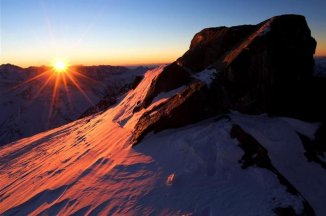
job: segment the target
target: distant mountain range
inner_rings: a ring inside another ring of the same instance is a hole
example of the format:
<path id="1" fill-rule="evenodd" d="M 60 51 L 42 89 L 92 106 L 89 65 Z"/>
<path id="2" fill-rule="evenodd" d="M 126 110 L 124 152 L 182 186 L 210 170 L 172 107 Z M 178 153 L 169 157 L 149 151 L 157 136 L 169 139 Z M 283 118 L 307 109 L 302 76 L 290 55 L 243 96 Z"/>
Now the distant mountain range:
<path id="1" fill-rule="evenodd" d="M 45 76 L 36 77 L 52 68 L 38 67 L 21 68 L 10 64 L 0 65 L 0 146 L 24 137 L 30 136 L 37 133 L 68 123 L 77 119 L 91 110 L 100 111 L 99 108 L 105 109 L 112 105 L 125 93 L 130 89 L 133 82 L 137 76 L 142 76 L 149 68 L 141 67 L 130 69 L 125 67 L 107 66 L 79 66 L 72 68 L 76 73 L 72 74 L 82 90 L 79 90 L 67 77 L 67 88 L 65 89 L 63 81 L 59 82 L 55 101 L 51 102 L 55 83 L 55 76 L 44 86 L 52 72 L 43 75 Z M 101 101 L 102 107 L 95 106 Z"/>
<path id="2" fill-rule="evenodd" d="M 86 99 L 84 95 L 71 83 L 68 84 L 69 93 L 71 102 L 68 101 L 67 93 L 61 85 L 55 102 L 52 115 L 49 113 L 54 82 L 50 83 L 37 95 L 38 90 L 44 83 L 47 77 L 29 82 L 25 85 L 20 85 L 50 68 L 44 67 L 35 67 L 23 68 L 9 64 L 4 64 L 0 66 L 0 146 L 25 137 L 68 123 L 77 119 L 106 109 L 118 101 L 118 99 L 131 88 L 136 78 L 140 79 L 149 68 L 145 67 L 139 67 L 131 69 L 126 67 L 108 66 L 78 66 L 76 70 L 90 78 L 78 77 L 78 79 L 92 103 Z M 319 76 L 326 76 L 326 57 L 317 57 L 315 60 L 315 74 Z"/>

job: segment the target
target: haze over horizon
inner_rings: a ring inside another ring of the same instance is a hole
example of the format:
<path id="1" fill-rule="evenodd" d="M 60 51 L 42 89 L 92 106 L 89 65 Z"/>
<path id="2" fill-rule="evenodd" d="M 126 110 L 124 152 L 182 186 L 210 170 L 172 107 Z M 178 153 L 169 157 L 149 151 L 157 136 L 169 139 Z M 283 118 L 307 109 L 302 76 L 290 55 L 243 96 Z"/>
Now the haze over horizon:
<path id="1" fill-rule="evenodd" d="M 154 2 L 143 0 L 137 2 L 125 0 L 121 1 L 89 0 L 70 1 L 28 0 L 0 0 L 1 35 L 0 40 L 0 64 L 10 63 L 24 67 L 30 66 L 49 65 L 53 60 L 58 58 L 63 59 L 70 64 L 97 65 L 101 64 L 120 65 L 142 65 L 166 63 L 172 62 L 184 53 L 188 48 L 193 35 L 204 28 L 219 26 L 229 26 L 247 24 L 256 24 L 275 15 L 287 14 L 291 13 L 304 15 L 312 32 L 312 36 L 317 40 L 316 56 L 326 55 L 326 16 L 323 11 L 326 5 L 325 1 L 320 0 L 296 2 L 292 1 L 263 1 L 253 0 L 244 2 L 239 0 L 212 2 L 208 0 L 200 1 L 164 1 Z"/>

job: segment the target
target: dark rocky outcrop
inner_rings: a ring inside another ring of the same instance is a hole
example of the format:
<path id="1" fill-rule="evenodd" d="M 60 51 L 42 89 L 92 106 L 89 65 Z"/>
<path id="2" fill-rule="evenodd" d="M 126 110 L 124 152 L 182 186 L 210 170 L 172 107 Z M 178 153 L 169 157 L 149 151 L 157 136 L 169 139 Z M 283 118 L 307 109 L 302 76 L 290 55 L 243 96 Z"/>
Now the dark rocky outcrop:
<path id="1" fill-rule="evenodd" d="M 105 111 L 117 103 L 119 97 L 127 92 L 132 89 L 135 89 L 142 80 L 144 76 L 135 76 L 135 77 L 132 83 L 128 83 L 123 86 L 119 89 L 109 89 L 106 91 L 110 94 L 106 94 L 98 103 L 91 107 L 86 110 L 78 119 L 80 119 L 91 115 L 98 114 L 99 114 Z"/>
<path id="2" fill-rule="evenodd" d="M 305 156 L 309 162 L 313 162 L 319 164 L 322 168 L 326 169 L 326 162 L 321 159 L 321 158 L 325 157 L 326 148 L 325 131 L 325 127 L 323 124 L 318 130 L 316 134 L 315 139 L 313 140 L 306 136 L 300 133 L 298 133 L 299 136 L 302 142 L 305 152 L 304 154 Z"/>
<path id="3" fill-rule="evenodd" d="M 235 47 L 240 45 L 244 38 L 248 37 L 258 27 L 253 25 L 242 25 L 244 26 L 226 27 L 208 28 L 201 31 L 195 35 L 191 42 L 189 50 L 181 57 L 177 60 L 178 64 L 190 69 L 195 72 L 198 72 L 203 70 L 207 67 L 215 64 L 225 56 L 225 54 L 231 50 Z"/>
<path id="4" fill-rule="evenodd" d="M 187 124 L 193 123 L 210 116 L 214 114 L 215 112 L 210 104 L 210 100 L 206 97 L 209 91 L 207 87 L 204 83 L 200 82 L 192 82 L 189 86 L 166 102 L 156 107 L 152 110 L 143 114 L 135 127 L 134 135 L 132 139 L 132 143 L 135 144 L 139 142 L 148 132 L 152 131 L 157 132 L 167 128 L 173 128 L 183 126 Z"/>
<path id="5" fill-rule="evenodd" d="M 317 131 L 315 135 L 315 137 L 316 147 L 317 151 L 321 152 L 326 153 L 326 126 L 325 121 Z"/>
<path id="6" fill-rule="evenodd" d="M 324 94 L 325 82 L 314 77 L 314 60 L 313 56 L 316 46 L 316 40 L 311 37 L 311 33 L 304 17 L 299 15 L 284 15 L 274 17 L 256 25 L 246 25 L 231 27 L 222 27 L 205 29 L 195 35 L 187 52 L 175 62 L 165 67 L 161 74 L 153 81 L 143 102 L 136 111 L 149 106 L 154 98 L 160 93 L 175 89 L 183 85 L 187 86 L 185 91 L 195 95 L 200 94 L 201 100 L 187 100 L 197 96 L 175 97 L 170 99 L 156 112 L 154 119 L 148 112 L 143 116 L 136 126 L 136 131 L 133 141 L 137 142 L 147 133 L 152 130 L 157 131 L 171 127 L 182 126 L 194 121 L 220 114 L 228 110 L 236 110 L 244 113 L 253 114 L 268 113 L 272 115 L 279 115 L 288 116 L 314 121 L 324 119 L 325 106 L 321 105 Z M 204 91 L 200 93 L 192 90 L 195 85 L 200 86 L 201 81 L 194 78 L 197 73 L 208 68 L 214 68 L 217 72 L 211 85 Z M 190 115 L 182 115 L 177 111 L 179 107 L 185 107 L 187 102 L 186 112 L 201 116 L 195 119 Z M 311 102 L 313 106 L 306 102 Z M 317 107 L 317 112 L 313 110 Z"/>
<path id="7" fill-rule="evenodd" d="M 242 148 L 245 153 L 244 154 L 242 158 L 239 162 L 242 164 L 241 168 L 245 169 L 251 166 L 255 166 L 264 168 L 272 170 L 273 167 L 269 158 L 267 150 L 253 137 L 247 133 L 238 125 L 233 125 L 232 129 L 231 127 L 230 135 L 232 138 L 236 138 L 239 142 L 240 147 Z"/>
<path id="8" fill-rule="evenodd" d="M 280 114 L 290 114 L 286 107 L 294 104 L 289 101 L 296 97 L 301 93 L 299 91 L 304 88 L 307 82 L 312 79 L 314 63 L 313 55 L 315 50 L 316 44 L 315 40 L 311 37 L 310 31 L 303 16 L 287 15 L 273 18 L 258 25 L 257 30 L 248 37 L 236 48 L 225 54 L 223 61 L 224 65 L 220 74 L 215 80 L 214 88 L 217 95 L 224 105 L 231 109 L 253 114 L 265 112 Z"/>
<path id="9" fill-rule="evenodd" d="M 277 216 L 297 216 L 297 215 L 294 209 L 292 208 L 294 207 L 289 206 L 287 207 L 280 207 L 276 208 L 273 210 Z"/>
<path id="10" fill-rule="evenodd" d="M 99 114 L 108 109 L 112 106 L 117 102 L 117 95 L 107 95 L 95 105 L 89 108 L 83 113 L 82 113 L 78 119 L 80 119 L 91 115 L 98 114 Z"/>
<path id="11" fill-rule="evenodd" d="M 166 92 L 172 90 L 181 86 L 187 84 L 191 81 L 191 77 L 189 72 L 175 62 L 165 67 L 163 71 L 151 84 L 151 86 L 147 94 L 143 103 L 140 107 L 142 108 L 146 108 L 158 94 L 162 92 Z"/>
<path id="12" fill-rule="evenodd" d="M 134 89 L 135 89 L 142 80 L 144 77 L 145 76 L 136 76 L 132 84 L 131 83 L 131 88 Z"/>

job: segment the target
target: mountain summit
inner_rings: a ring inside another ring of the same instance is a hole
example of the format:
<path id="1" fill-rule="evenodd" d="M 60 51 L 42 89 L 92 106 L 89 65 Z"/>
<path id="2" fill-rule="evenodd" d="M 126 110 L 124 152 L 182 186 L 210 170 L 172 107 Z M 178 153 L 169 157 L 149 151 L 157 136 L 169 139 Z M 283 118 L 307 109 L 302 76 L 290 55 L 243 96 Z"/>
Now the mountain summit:
<path id="1" fill-rule="evenodd" d="M 183 87 L 179 94 L 169 99 L 165 103 L 142 116 L 136 126 L 136 132 L 133 139 L 136 144 L 143 135 L 152 130 L 157 131 L 167 128 L 181 126 L 201 120 L 208 117 L 223 113 L 229 110 L 235 110 L 243 113 L 254 114 L 266 113 L 291 116 L 307 119 L 319 120 L 324 113 L 324 107 L 321 103 L 318 96 L 325 87 L 313 78 L 314 66 L 313 56 L 316 46 L 316 41 L 312 37 L 304 17 L 296 15 L 284 15 L 271 18 L 257 25 L 247 25 L 231 27 L 222 27 L 205 29 L 195 35 L 187 52 L 175 62 L 169 65 L 153 80 L 145 98 L 137 106 L 136 113 L 139 107 L 146 108 L 160 93 Z M 318 97 L 317 101 L 311 100 L 310 94 Z M 307 104 L 307 100 L 312 102 Z"/>
<path id="2" fill-rule="evenodd" d="M 320 123 L 325 120 L 321 102 L 325 91 L 320 91 L 325 85 L 325 78 L 313 76 L 314 64 L 313 54 L 316 46 L 304 17 L 297 15 L 276 16 L 257 25 L 210 28 L 196 34 L 187 52 L 173 63 L 147 71 L 142 79 L 137 80 L 130 91 L 113 107 L 99 114 L 86 117 L 62 126 L 15 142 L 0 148 L 0 215 L 292 215 L 326 215 L 326 209 L 324 204 L 326 187 L 325 126 Z"/>

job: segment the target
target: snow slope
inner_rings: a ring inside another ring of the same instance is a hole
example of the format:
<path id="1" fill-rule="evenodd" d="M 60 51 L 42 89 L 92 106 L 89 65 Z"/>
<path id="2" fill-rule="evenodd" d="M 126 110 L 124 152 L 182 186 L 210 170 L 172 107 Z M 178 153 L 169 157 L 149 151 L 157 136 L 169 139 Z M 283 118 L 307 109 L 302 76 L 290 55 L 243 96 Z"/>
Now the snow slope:
<path id="1" fill-rule="evenodd" d="M 60 127 L 15 142 L 0 148 L 0 215 L 274 215 L 282 209 L 299 215 L 306 208 L 305 203 L 309 203 L 317 215 L 326 215 L 326 209 L 323 202 L 326 198 L 326 171 L 320 166 L 312 162 L 308 162 L 304 156 L 304 150 L 297 131 L 311 138 L 319 125 L 286 118 L 259 116 L 250 116 L 237 113 L 232 113 L 226 117 L 213 118 L 181 128 L 166 130 L 156 134 L 150 133 L 137 146 L 131 147 L 129 143 L 132 133 L 132 125 L 139 116 L 132 114 L 132 110 L 143 97 L 152 81 L 163 69 L 159 68 L 148 72 L 143 80 L 135 90 L 130 91 L 122 101 L 114 107 L 99 115 L 87 117 Z M 233 125 L 239 125 L 256 139 L 267 151 L 275 170 L 270 170 L 257 166 L 241 167 L 241 161 L 245 153 L 237 139 L 230 136 Z M 300 194 L 295 194 L 279 179 L 281 174 Z M 147 109 L 156 105 L 167 98 L 159 97 Z"/>
<path id="2" fill-rule="evenodd" d="M 0 65 L 0 146 L 18 139 L 32 135 L 70 122 L 77 119 L 89 108 L 95 105 L 104 97 L 116 97 L 126 92 L 127 87 L 131 84 L 137 75 L 141 75 L 148 69 L 144 68 L 129 69 L 124 67 L 102 66 L 80 66 L 75 69 L 79 74 L 75 73 L 74 77 L 84 92 L 79 91 L 72 82 L 67 82 L 66 90 L 63 83 L 59 84 L 57 95 L 52 108 L 52 97 L 55 80 L 53 79 L 47 81 L 49 74 L 33 79 L 43 72 L 48 70 L 48 68 L 43 67 L 33 67 L 25 69 L 10 65 Z"/>

